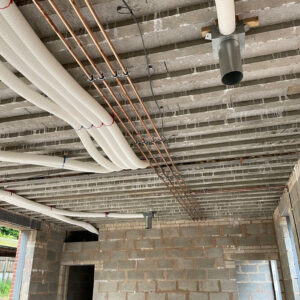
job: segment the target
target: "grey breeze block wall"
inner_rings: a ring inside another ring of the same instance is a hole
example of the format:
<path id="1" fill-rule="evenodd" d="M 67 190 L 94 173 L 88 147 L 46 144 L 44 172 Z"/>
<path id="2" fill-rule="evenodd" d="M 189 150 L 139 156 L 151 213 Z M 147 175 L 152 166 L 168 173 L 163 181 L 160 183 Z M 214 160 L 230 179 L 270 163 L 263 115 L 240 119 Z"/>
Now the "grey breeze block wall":
<path id="1" fill-rule="evenodd" d="M 143 229 L 144 224 L 123 224 L 107 225 L 105 229 L 101 230 L 99 243 L 71 243 L 65 244 L 61 265 L 95 263 L 94 295 L 93 300 L 110 300 L 114 299 L 125 300 L 209 300 L 238 300 L 236 279 L 235 260 L 263 260 L 278 259 L 278 251 L 274 233 L 273 220 L 250 221 L 244 220 L 234 225 L 224 219 L 219 221 L 201 222 L 197 223 L 188 221 L 168 222 L 155 222 L 152 230 Z"/>
<path id="2" fill-rule="evenodd" d="M 41 231 L 32 231 L 30 235 L 26 251 L 25 264 L 23 272 L 23 276 L 20 300 L 56 300 L 57 296 L 59 280 L 58 274 L 59 274 L 61 258 L 65 236 L 65 231 L 54 225 L 49 225 L 44 223 Z"/>
<path id="3" fill-rule="evenodd" d="M 268 260 L 252 260 L 246 261 L 236 261 L 236 269 L 239 300 L 263 299 L 264 300 L 275 300 L 275 294 L 272 279 L 272 273 L 270 263 Z"/>
<path id="4" fill-rule="evenodd" d="M 278 206 L 274 213 L 274 221 L 279 249 L 285 288 L 287 299 L 300 299 L 300 296 L 298 275 L 296 271 L 296 266 L 297 262 L 293 253 L 292 245 L 286 217 L 289 217 L 291 225 L 293 239 L 294 239 L 297 256 L 300 258 L 299 236 L 300 230 L 300 185 L 299 181 L 300 167 L 300 162 L 298 161 L 282 195 Z"/>

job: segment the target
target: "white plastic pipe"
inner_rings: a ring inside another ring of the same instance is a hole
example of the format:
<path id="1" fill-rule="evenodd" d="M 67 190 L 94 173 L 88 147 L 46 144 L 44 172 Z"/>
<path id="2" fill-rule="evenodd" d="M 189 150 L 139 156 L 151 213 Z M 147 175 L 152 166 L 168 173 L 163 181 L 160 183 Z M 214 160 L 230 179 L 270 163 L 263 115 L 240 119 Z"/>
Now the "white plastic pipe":
<path id="1" fill-rule="evenodd" d="M 80 127 L 80 124 L 70 115 L 63 109 L 42 95 L 30 88 L 11 71 L 7 68 L 3 62 L 0 62 L 0 80 L 11 89 L 24 98 L 35 105 L 66 121 L 75 129 Z M 110 171 L 118 171 L 121 169 L 106 159 L 97 149 L 94 144 L 85 130 L 75 131 L 90 155 L 99 164 L 106 168 Z"/>
<path id="2" fill-rule="evenodd" d="M 107 173 L 111 171 L 98 165 L 86 162 L 82 162 L 74 159 L 57 157 L 52 156 L 23 153 L 7 151 L 0 151 L 0 161 L 10 162 L 13 163 L 33 165 L 44 166 L 52 168 L 57 168 L 61 169 L 64 168 L 70 170 L 82 172 L 99 173 Z"/>
<path id="3" fill-rule="evenodd" d="M 51 76 L 45 68 L 41 65 L 8 25 L 0 14 L 0 41 L 1 53 L 10 64 L 11 64 L 25 76 L 49 97 L 59 105 L 66 108 L 73 117 L 82 125 L 86 128 L 90 128 L 91 124 L 82 114 L 83 109 L 78 111 L 71 105 L 74 97 L 67 92 L 59 82 Z M 111 160 L 118 166 L 123 169 L 132 167 L 131 165 L 126 163 L 126 157 L 119 154 L 123 151 L 118 147 L 118 143 L 112 141 L 112 137 L 108 133 L 104 125 L 101 129 L 92 128 L 89 132 L 94 138 Z"/>
<path id="4" fill-rule="evenodd" d="M 51 74 L 56 77 L 59 82 L 63 82 L 64 87 L 74 96 L 74 105 L 78 105 L 79 102 L 86 107 L 89 112 L 92 120 L 93 115 L 99 119 L 100 124 L 102 120 L 106 124 L 111 123 L 111 118 L 107 112 L 82 88 L 75 81 L 66 70 L 62 67 L 39 39 L 27 22 L 14 3 L 5 10 L 0 11 L 1 14 L 16 33 L 32 53 Z M 127 158 L 138 168 L 144 168 L 148 166 L 147 162 L 142 161 L 138 158 L 130 147 L 120 130 L 117 126 L 111 126 L 107 128 L 126 154 Z"/>
<path id="5" fill-rule="evenodd" d="M 108 213 L 99 213 L 77 212 L 71 211 L 58 209 L 47 206 L 27 199 L 12 192 L 0 190 L 0 200 L 4 201 L 10 204 L 33 211 L 55 218 L 71 224 L 73 224 L 84 228 L 94 233 L 98 234 L 99 231 L 95 232 L 96 229 L 91 225 L 87 223 L 70 219 L 66 216 L 72 217 L 89 218 L 107 218 L 130 219 L 143 219 L 145 215 L 141 214 L 130 214 Z"/>
<path id="6" fill-rule="evenodd" d="M 215 0 L 217 13 L 219 30 L 222 35 L 228 35 L 232 34 L 235 30 L 236 26 L 235 17 L 235 7 L 234 0 Z"/>
<path id="7" fill-rule="evenodd" d="M 0 200 L 18 207 L 27 209 L 35 212 L 40 213 L 67 223 L 81 227 L 93 233 L 98 235 L 99 233 L 97 229 L 95 227 L 88 223 L 71 219 L 65 216 L 59 215 L 56 214 L 51 211 L 51 208 L 29 200 L 10 192 L 6 191 L 0 190 Z"/>

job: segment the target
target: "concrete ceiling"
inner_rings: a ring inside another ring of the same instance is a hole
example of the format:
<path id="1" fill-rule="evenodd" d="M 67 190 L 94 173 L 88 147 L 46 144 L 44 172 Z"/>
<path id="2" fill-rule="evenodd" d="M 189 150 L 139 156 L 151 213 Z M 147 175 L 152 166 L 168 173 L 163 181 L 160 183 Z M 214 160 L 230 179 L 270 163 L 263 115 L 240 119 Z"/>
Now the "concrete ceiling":
<path id="1" fill-rule="evenodd" d="M 164 109 L 163 128 L 160 115 L 151 95 L 146 69 L 146 61 L 138 29 L 130 15 L 117 13 L 117 7 L 122 4 L 122 0 L 94 0 L 93 4 L 124 63 L 128 69 L 155 123 L 167 140 L 168 149 L 200 205 L 204 217 L 258 217 L 271 216 L 294 165 L 300 156 L 300 1 L 282 0 L 250 0 L 236 1 L 236 11 L 240 19 L 259 15 L 259 27 L 246 33 L 246 47 L 244 55 L 244 80 L 239 86 L 226 87 L 221 84 L 217 62 L 212 56 L 211 43 L 201 39 L 201 27 L 212 25 L 216 17 L 214 1 L 198 0 L 128 0 L 141 25 L 152 68 L 153 87 L 158 103 Z M 14 191 L 20 195 L 48 205 L 82 211 L 107 211 L 130 212 L 157 211 L 157 219 L 185 219 L 190 218 L 151 169 L 113 173 L 106 175 L 86 174 L 35 166 L 0 163 L 0 187 Z M 61 120 L 34 106 L 0 83 L 0 124 L 1 149 L 5 150 L 62 155 L 66 152 L 70 158 L 88 159 L 88 155 L 73 129 Z M 15 2 L 47 47 L 84 88 L 106 107 L 68 52 L 31 1 L 21 0 Z M 105 74 L 107 69 L 67 1 L 57 0 L 58 4 L 88 50 Z M 117 66 L 107 45 L 82 0 L 77 0 L 79 7 L 88 20 L 105 51 L 111 58 L 113 66 Z M 40 1 L 55 23 L 73 45 L 77 54 L 88 67 L 88 64 L 47 2 Z M 1 203 L 1 207 L 40 218 L 46 217 Z M 145 135 L 138 121 L 123 100 L 124 106 L 141 131 Z M 111 80 L 111 85 L 122 101 L 120 89 Z M 137 102 L 132 92 L 132 99 Z"/>

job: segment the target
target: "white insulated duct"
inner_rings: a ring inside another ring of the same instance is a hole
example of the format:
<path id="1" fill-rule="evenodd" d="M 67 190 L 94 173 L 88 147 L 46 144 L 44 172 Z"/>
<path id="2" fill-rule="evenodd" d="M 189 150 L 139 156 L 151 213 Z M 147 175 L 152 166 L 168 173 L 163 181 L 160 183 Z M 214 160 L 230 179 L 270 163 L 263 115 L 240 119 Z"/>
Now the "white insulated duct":
<path id="1" fill-rule="evenodd" d="M 232 34 L 235 30 L 236 26 L 235 15 L 235 7 L 234 0 L 215 0 L 217 13 L 219 30 L 222 35 L 228 35 Z"/>
<path id="2" fill-rule="evenodd" d="M 90 128 L 91 124 L 82 114 L 82 110 L 77 110 L 72 106 L 73 96 L 66 92 L 68 96 L 65 96 L 65 91 L 61 84 L 47 72 L 47 70 L 43 67 L 40 64 L 22 42 L 10 28 L 0 14 L 0 52 L 11 65 L 12 65 L 31 81 L 35 85 L 59 105 L 66 108 L 69 112 L 77 121 L 79 123 L 86 128 Z M 117 142 L 113 140 L 104 125 L 101 129 L 92 128 L 88 131 L 112 161 L 114 163 L 119 167 L 123 169 L 126 168 L 136 168 L 126 162 L 126 154 L 124 158 L 120 154 L 122 151 Z"/>
<path id="3" fill-rule="evenodd" d="M 10 204 L 33 211 L 55 218 L 74 225 L 82 227 L 91 232 L 98 234 L 98 230 L 86 222 L 78 221 L 69 218 L 67 217 L 90 218 L 106 218 L 129 219 L 144 219 L 144 214 L 130 214 L 108 213 L 100 213 L 78 212 L 58 209 L 41 204 L 27 199 L 21 196 L 15 194 L 9 191 L 0 190 L 0 200 L 4 201 Z"/>
<path id="4" fill-rule="evenodd" d="M 6 85 L 17 93 L 25 99 L 37 106 L 66 121 L 75 129 L 80 127 L 79 123 L 70 115 L 63 109 L 42 95 L 30 88 L 11 71 L 5 66 L 3 62 L 0 62 L 0 80 Z M 106 159 L 97 149 L 89 136 L 85 130 L 76 131 L 76 132 L 86 149 L 93 159 L 100 165 L 108 169 L 108 171 L 118 171 L 121 169 Z"/>
<path id="5" fill-rule="evenodd" d="M 88 223 L 71 219 L 65 216 L 54 214 L 51 210 L 51 208 L 29 200 L 15 194 L 11 192 L 0 190 L 0 200 L 18 207 L 23 208 L 57 219 L 66 223 L 78 226 L 83 228 L 93 233 L 98 235 L 99 233 L 97 229 L 95 227 Z"/>
<path id="6" fill-rule="evenodd" d="M 94 122 L 92 123 L 99 124 L 102 122 L 109 125 L 112 121 L 110 116 L 86 91 L 78 85 L 74 79 L 70 75 L 57 61 L 50 53 L 34 32 L 18 9 L 14 3 L 6 9 L 0 12 L 10 26 L 30 51 L 38 60 L 50 74 L 56 78 L 58 82 L 61 82 L 65 88 L 73 97 L 74 106 L 75 104 L 77 108 L 79 103 L 84 106 L 89 113 L 90 119 L 93 120 L 97 119 L 98 123 Z M 107 128 L 117 142 L 125 153 L 127 158 L 138 168 L 144 168 L 148 166 L 147 162 L 140 161 L 129 145 L 118 127 L 115 124 Z"/>
<path id="7" fill-rule="evenodd" d="M 65 169 L 82 172 L 99 173 L 107 173 L 111 171 L 96 164 L 91 163 L 83 162 L 73 159 L 65 157 L 56 157 L 47 155 L 43 155 L 24 153 L 15 152 L 7 151 L 0 151 L 0 161 L 2 161 L 20 164 L 29 164 L 41 166 L 46 166 L 52 168 L 56 168 Z"/>

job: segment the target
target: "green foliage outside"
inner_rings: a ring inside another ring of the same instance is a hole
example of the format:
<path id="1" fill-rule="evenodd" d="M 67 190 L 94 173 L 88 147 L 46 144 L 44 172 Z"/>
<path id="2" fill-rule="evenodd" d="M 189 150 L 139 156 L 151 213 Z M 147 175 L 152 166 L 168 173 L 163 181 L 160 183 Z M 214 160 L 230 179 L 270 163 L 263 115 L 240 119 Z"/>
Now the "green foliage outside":
<path id="1" fill-rule="evenodd" d="M 0 297 L 4 297 L 9 296 L 11 288 L 11 285 L 12 283 L 10 279 L 6 279 L 8 280 L 1 282 L 0 280 Z"/>
<path id="2" fill-rule="evenodd" d="M 2 226 L 0 226 L 0 237 L 2 237 L 14 239 L 18 240 L 19 236 L 19 231 L 17 230 Z"/>

